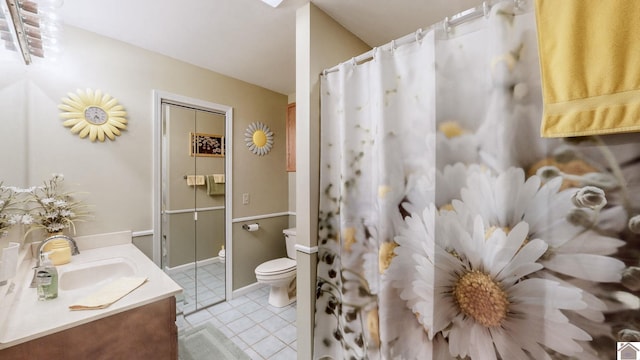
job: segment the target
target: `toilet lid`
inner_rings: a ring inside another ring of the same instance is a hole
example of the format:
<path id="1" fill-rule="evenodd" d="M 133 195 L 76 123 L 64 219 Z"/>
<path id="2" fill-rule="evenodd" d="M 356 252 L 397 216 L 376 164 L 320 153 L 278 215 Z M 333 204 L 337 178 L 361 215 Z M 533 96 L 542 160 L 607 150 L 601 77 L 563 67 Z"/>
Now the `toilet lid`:
<path id="1" fill-rule="evenodd" d="M 265 262 L 258 266 L 255 270 L 256 273 L 267 274 L 279 274 L 283 273 L 288 272 L 295 269 L 296 265 L 296 261 L 292 259 L 288 258 L 279 258 Z"/>

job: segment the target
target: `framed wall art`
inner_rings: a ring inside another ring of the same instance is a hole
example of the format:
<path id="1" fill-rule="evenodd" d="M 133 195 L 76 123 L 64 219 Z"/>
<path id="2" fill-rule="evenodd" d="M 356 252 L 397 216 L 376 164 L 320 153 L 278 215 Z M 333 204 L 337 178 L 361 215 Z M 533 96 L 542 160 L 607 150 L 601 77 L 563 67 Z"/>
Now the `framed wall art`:
<path id="1" fill-rule="evenodd" d="M 219 157 L 224 157 L 224 136 L 213 134 L 200 133 L 190 132 L 190 156 Z"/>

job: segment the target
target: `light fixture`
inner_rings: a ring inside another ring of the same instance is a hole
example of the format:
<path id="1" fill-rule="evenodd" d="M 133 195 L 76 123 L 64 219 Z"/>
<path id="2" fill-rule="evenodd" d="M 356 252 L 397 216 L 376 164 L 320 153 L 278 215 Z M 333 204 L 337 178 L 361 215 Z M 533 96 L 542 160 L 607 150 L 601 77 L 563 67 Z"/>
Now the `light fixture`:
<path id="1" fill-rule="evenodd" d="M 56 50 L 55 46 L 59 32 L 59 25 L 55 11 L 61 4 L 62 0 L 0 0 L 0 39 L 4 41 L 4 46 L 7 50 L 19 52 L 27 66 L 33 62 L 33 57 L 43 58 L 51 52 Z"/>
<path id="2" fill-rule="evenodd" d="M 282 2 L 284 0 L 261 0 L 265 3 L 275 8 L 279 6 Z"/>

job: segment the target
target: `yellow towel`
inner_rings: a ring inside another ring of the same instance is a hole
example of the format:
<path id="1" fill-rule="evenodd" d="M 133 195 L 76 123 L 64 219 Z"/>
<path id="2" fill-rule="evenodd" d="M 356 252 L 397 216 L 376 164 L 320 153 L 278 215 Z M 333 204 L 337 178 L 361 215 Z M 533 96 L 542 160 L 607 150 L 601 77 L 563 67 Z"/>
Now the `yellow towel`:
<path id="1" fill-rule="evenodd" d="M 142 277 L 122 277 L 110 283 L 68 307 L 72 310 L 86 310 L 106 308 L 134 290 L 146 282 L 148 278 Z"/>
<path id="2" fill-rule="evenodd" d="M 205 185 L 205 176 L 203 175 L 187 175 L 187 185 L 190 186 L 201 185 Z"/>
<path id="3" fill-rule="evenodd" d="M 536 0 L 536 14 L 544 107 L 541 131 L 542 137 L 563 137 L 630 132 L 640 131 L 640 0 Z"/>

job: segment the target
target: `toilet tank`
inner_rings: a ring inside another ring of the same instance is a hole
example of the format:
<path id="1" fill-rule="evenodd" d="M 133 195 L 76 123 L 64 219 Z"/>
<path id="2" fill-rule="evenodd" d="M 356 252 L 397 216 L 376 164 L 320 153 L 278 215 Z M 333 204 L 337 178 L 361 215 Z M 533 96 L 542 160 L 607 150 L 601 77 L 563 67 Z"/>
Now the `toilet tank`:
<path id="1" fill-rule="evenodd" d="M 292 259 L 296 259 L 296 251 L 295 246 L 297 241 L 296 238 L 296 228 L 290 228 L 288 229 L 284 229 L 283 232 L 285 237 L 287 257 L 291 258 Z"/>

